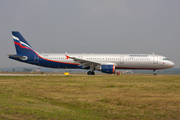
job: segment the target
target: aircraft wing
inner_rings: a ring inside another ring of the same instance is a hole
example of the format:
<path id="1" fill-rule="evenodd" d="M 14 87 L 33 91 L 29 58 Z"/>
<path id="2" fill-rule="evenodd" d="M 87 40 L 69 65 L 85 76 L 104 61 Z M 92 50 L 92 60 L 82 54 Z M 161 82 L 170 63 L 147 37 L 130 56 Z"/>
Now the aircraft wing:
<path id="1" fill-rule="evenodd" d="M 100 63 L 99 62 L 91 61 L 86 60 L 74 57 L 71 57 L 66 55 L 66 58 L 69 59 L 69 58 L 74 60 L 75 62 L 80 63 L 80 67 L 82 64 L 83 68 L 90 67 L 94 67 L 100 65 Z"/>

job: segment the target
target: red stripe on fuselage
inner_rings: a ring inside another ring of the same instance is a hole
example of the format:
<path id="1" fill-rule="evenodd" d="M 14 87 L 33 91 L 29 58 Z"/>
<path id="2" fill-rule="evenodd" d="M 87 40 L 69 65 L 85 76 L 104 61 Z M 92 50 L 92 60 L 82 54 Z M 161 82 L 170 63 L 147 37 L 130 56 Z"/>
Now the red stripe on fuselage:
<path id="1" fill-rule="evenodd" d="M 68 64 L 77 65 L 81 65 L 77 63 L 72 63 L 64 62 L 56 61 L 48 59 L 46 59 L 42 57 L 37 54 L 36 53 L 37 56 L 45 60 L 58 63 Z"/>
<path id="2" fill-rule="evenodd" d="M 64 62 L 56 61 L 48 59 L 46 59 L 40 56 L 36 53 L 37 56 L 45 60 L 58 63 L 68 64 L 77 65 L 81 65 L 77 63 L 72 63 Z"/>

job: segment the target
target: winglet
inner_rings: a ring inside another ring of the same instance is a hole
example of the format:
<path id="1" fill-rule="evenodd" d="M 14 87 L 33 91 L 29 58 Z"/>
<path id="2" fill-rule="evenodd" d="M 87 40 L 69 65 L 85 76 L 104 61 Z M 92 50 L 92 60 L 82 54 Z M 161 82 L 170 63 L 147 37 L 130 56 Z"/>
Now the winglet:
<path id="1" fill-rule="evenodd" d="M 65 55 L 67 60 L 68 59 L 71 58 L 67 55 Z"/>

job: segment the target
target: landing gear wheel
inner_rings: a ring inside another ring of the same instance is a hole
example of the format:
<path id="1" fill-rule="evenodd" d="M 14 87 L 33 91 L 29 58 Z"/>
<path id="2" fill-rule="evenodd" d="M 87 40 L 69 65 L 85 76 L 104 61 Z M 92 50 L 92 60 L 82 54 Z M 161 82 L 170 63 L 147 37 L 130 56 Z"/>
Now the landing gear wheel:
<path id="1" fill-rule="evenodd" d="M 95 73 L 96 72 L 92 71 L 92 75 L 95 75 Z"/>
<path id="2" fill-rule="evenodd" d="M 88 70 L 87 75 L 95 75 L 94 71 L 89 71 Z"/>
<path id="3" fill-rule="evenodd" d="M 89 71 L 88 70 L 87 75 L 90 75 L 91 73 L 91 71 Z"/>
<path id="4" fill-rule="evenodd" d="M 154 74 L 152 75 L 157 75 L 157 72 L 156 74 L 155 69 L 153 70 Z"/>

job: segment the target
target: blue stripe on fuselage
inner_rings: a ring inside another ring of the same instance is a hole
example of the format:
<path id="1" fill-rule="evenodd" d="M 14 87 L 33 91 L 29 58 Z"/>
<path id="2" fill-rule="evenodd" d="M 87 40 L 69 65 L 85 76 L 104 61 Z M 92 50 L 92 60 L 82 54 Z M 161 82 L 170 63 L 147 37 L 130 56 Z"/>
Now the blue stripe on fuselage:
<path id="1" fill-rule="evenodd" d="M 23 60 L 9 56 L 9 58 L 13 59 L 18 61 L 27 63 L 39 66 L 53 68 L 73 68 L 71 69 L 77 68 L 81 68 L 83 67 L 75 64 L 69 63 L 70 64 L 66 63 L 65 63 L 58 61 L 47 60 L 39 57 L 35 54 L 21 54 L 21 56 L 27 56 L 28 58 L 27 60 Z M 36 55 L 36 60 L 35 58 Z"/>

